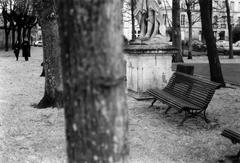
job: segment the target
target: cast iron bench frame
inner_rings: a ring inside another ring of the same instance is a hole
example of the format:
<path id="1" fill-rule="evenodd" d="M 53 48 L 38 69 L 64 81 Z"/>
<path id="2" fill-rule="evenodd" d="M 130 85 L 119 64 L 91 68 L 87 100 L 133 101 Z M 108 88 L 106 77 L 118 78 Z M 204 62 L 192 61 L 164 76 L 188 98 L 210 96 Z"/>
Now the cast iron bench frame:
<path id="1" fill-rule="evenodd" d="M 224 129 L 221 134 L 223 136 L 231 140 L 232 143 L 235 144 L 240 143 L 240 133 L 235 132 L 235 131 L 228 129 Z M 238 153 L 236 154 L 238 155 L 227 156 L 225 157 L 231 158 L 229 159 L 234 160 L 238 162 L 240 159 L 240 149 Z"/>
<path id="2" fill-rule="evenodd" d="M 190 118 L 197 116 L 204 118 L 204 119 L 207 123 L 209 122 L 206 116 L 206 110 L 215 92 L 216 88 L 219 88 L 221 84 L 210 81 L 206 79 L 191 75 L 185 74 L 186 73 L 175 72 L 170 79 L 166 87 L 162 89 L 161 90 L 157 88 L 153 89 L 149 89 L 146 91 L 149 95 L 153 97 L 154 99 L 150 107 L 158 100 L 165 104 L 169 105 L 168 106 L 167 111 L 166 109 L 165 114 L 172 108 L 177 108 L 179 113 L 180 112 L 184 111 L 185 112 L 185 116 L 179 125 L 183 125 L 184 121 L 185 121 Z M 202 117 L 202 113 L 203 113 L 203 117 Z"/>

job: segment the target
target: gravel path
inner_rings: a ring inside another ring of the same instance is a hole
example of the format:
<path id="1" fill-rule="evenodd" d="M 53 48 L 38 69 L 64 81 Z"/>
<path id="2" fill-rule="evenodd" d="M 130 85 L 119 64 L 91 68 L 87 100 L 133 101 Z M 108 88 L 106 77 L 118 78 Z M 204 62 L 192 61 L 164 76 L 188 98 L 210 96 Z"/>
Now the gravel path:
<path id="1" fill-rule="evenodd" d="M 183 114 L 173 114 L 175 110 L 170 111 L 167 115 L 162 114 L 167 106 L 157 102 L 153 108 L 148 108 L 150 101 L 136 101 L 128 96 L 129 116 L 129 142 L 130 150 L 129 163 L 213 163 L 227 154 L 234 154 L 239 150 L 239 145 L 232 145 L 230 141 L 220 136 L 222 129 L 228 127 L 240 132 L 240 122 L 239 118 L 240 112 L 240 87 L 234 87 L 217 90 L 207 110 L 207 116 L 212 122 L 208 125 L 201 119 L 191 119 L 185 122 L 183 127 L 177 126 L 183 117 Z M 0 163 L 66 163 L 64 118 L 63 109 L 51 108 L 40 110 L 33 108 L 32 104 L 39 102 L 44 92 L 44 79 L 39 77 L 42 69 L 40 65 L 42 61 L 42 52 L 40 48 L 32 48 L 32 56 L 27 63 L 22 57 L 17 63 L 13 54 L 9 53 L 0 52 Z"/>

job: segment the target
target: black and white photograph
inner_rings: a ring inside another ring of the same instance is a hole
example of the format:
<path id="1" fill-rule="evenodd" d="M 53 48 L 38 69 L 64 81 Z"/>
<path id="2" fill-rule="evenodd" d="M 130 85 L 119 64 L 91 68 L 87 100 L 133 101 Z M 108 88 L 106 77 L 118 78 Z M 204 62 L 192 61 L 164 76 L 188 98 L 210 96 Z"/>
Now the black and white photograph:
<path id="1" fill-rule="evenodd" d="M 240 0 L 0 0 L 0 163 L 240 163 Z"/>

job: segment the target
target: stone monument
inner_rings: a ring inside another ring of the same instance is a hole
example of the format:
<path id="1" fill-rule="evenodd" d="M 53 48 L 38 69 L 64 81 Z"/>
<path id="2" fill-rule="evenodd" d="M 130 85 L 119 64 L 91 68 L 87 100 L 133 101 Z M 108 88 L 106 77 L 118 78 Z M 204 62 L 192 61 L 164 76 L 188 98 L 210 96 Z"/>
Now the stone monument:
<path id="1" fill-rule="evenodd" d="M 140 35 L 136 41 L 140 41 L 146 43 L 144 44 L 161 43 L 165 43 L 167 42 L 166 31 L 165 25 L 163 23 L 163 19 L 162 17 L 164 9 L 163 10 L 162 4 L 160 0 L 136 0 L 134 7 L 135 5 L 134 15 L 138 22 L 140 29 Z"/>
<path id="2" fill-rule="evenodd" d="M 166 29 L 162 19 L 163 15 L 164 9 L 160 0 L 135 0 L 134 11 L 134 15 L 138 22 L 140 29 L 140 34 L 138 38 L 125 47 L 126 59 L 127 64 L 126 69 L 127 83 L 128 93 L 138 100 L 151 98 L 145 94 L 145 91 L 150 88 L 163 88 L 167 83 L 172 74 L 172 57 L 177 51 L 168 41 L 169 37 L 166 37 Z"/>

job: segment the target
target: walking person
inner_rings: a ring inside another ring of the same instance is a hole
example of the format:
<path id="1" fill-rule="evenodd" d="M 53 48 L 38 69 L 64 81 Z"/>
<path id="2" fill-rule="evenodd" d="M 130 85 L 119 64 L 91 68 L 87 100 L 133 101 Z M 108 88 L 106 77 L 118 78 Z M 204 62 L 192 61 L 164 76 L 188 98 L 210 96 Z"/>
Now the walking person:
<path id="1" fill-rule="evenodd" d="M 29 41 L 28 41 L 25 39 L 24 38 L 22 45 L 22 52 L 23 56 L 25 59 L 25 61 L 28 61 L 28 57 L 30 56 L 30 45 Z"/>
<path id="2" fill-rule="evenodd" d="M 14 52 L 16 59 L 17 62 L 18 60 L 21 47 L 20 43 L 17 41 L 16 41 L 14 49 Z"/>

